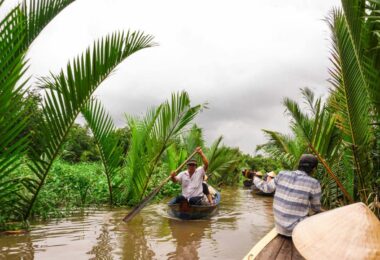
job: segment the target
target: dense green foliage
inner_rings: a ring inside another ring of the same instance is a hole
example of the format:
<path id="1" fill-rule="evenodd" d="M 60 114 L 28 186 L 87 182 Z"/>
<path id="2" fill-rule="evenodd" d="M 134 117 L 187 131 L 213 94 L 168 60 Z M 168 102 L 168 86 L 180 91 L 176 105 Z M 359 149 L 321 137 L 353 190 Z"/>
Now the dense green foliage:
<path id="1" fill-rule="evenodd" d="M 138 32 L 115 32 L 98 40 L 82 54 L 73 59 L 57 74 L 52 74 L 39 80 L 39 90 L 44 100 L 39 100 L 31 95 L 26 95 L 30 90 L 29 79 L 20 81 L 28 68 L 25 55 L 33 41 L 50 21 L 62 10 L 73 1 L 67 0 L 46 0 L 42 1 L 30 0 L 16 5 L 0 22 L 0 133 L 0 205 L 0 216 L 6 216 L 10 219 L 20 219 L 27 220 L 33 211 L 34 206 L 48 176 L 54 162 L 61 152 L 73 160 L 77 160 L 84 155 L 67 154 L 62 148 L 77 117 L 87 107 L 93 108 L 89 104 L 92 100 L 92 95 L 98 87 L 113 71 L 118 65 L 131 55 L 140 50 L 154 46 L 151 36 Z M 25 157 L 29 158 L 25 162 L 31 171 L 27 174 L 18 176 L 17 171 Z M 72 150 L 87 148 L 83 143 L 70 143 Z M 35 117 L 32 112 L 36 107 L 39 113 Z M 97 111 L 87 111 L 92 115 Z M 0 1 L 1 8 L 4 1 Z"/>
<path id="2" fill-rule="evenodd" d="M 259 148 L 281 160 L 284 166 L 294 168 L 300 155 L 306 152 L 315 154 L 321 163 L 317 176 L 321 181 L 323 189 L 323 200 L 325 205 L 332 207 L 355 201 L 363 201 L 380 216 L 380 159 L 380 127 L 380 38 L 378 33 L 380 17 L 380 2 L 372 0 L 342 0 L 342 9 L 334 9 L 328 21 L 332 36 L 330 95 L 324 105 L 320 98 L 315 98 L 313 93 L 307 89 L 302 90 L 309 109 L 305 111 L 298 102 L 288 99 L 284 99 L 284 104 L 291 118 L 290 122 L 293 134 L 289 136 L 269 130 L 264 130 L 270 141 Z"/>
<path id="3" fill-rule="evenodd" d="M 90 129 L 86 126 L 82 126 L 78 124 L 74 124 L 68 133 L 66 142 L 64 143 L 60 157 L 64 160 L 71 163 L 86 162 L 92 162 L 100 160 L 100 155 L 98 150 L 96 146 L 96 143 L 94 139 L 90 134 Z"/>
<path id="4" fill-rule="evenodd" d="M 277 173 L 281 170 L 285 168 L 284 167 L 281 163 L 281 161 L 273 159 L 272 157 L 266 157 L 262 155 L 251 156 L 249 155 L 243 155 L 243 161 L 247 168 L 255 171 L 268 172 L 273 171 Z"/>
<path id="5" fill-rule="evenodd" d="M 29 62 L 24 58 L 31 44 L 49 22 L 73 0 L 29 0 L 15 6 L 0 22 L 0 227 L 13 220 L 27 220 L 31 217 L 45 218 L 70 214 L 84 207 L 107 204 L 111 206 L 134 205 L 153 189 L 186 159 L 198 145 L 202 147 L 209 160 L 208 182 L 216 186 L 239 184 L 242 179 L 241 170 L 245 168 L 267 172 L 295 168 L 301 153 L 314 153 L 321 162 L 317 174 L 323 188 L 323 204 L 329 208 L 355 201 L 364 201 L 379 215 L 380 209 L 380 73 L 379 2 L 374 0 L 342 0 L 343 9 L 334 9 L 328 21 L 332 34 L 330 95 L 326 102 L 316 97 L 312 91 L 306 88 L 302 90 L 306 110 L 299 102 L 286 98 L 283 103 L 289 115 L 292 134 L 288 135 L 264 129 L 269 141 L 257 148 L 272 158 L 259 155 L 253 157 L 241 153 L 238 148 L 228 147 L 222 144 L 222 137 L 217 138 L 209 147 L 205 144 L 202 129 L 191 123 L 205 105 L 191 103 L 187 92 L 173 93 L 169 100 L 150 110 L 142 117 L 127 116 L 126 127 L 117 129 L 107 111 L 100 102 L 93 97 L 93 93 L 118 65 L 131 55 L 143 49 L 154 46 L 153 37 L 140 32 L 115 32 L 98 40 L 82 54 L 73 59 L 58 73 L 41 78 L 38 82 L 38 89 L 31 89 L 29 79 L 23 80 Z M 181 190 L 179 184 L 167 183 L 159 193 L 157 199 L 166 196 L 173 196 Z M 84 126 L 75 123 L 79 115 L 83 115 L 86 122 Z M 0 9 L 4 1 L 0 0 Z"/>

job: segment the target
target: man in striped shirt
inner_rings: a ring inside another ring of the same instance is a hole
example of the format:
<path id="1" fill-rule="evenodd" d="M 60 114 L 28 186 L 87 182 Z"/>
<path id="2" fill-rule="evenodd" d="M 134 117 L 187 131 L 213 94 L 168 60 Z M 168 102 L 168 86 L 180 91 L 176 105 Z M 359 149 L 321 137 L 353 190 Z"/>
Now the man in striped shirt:
<path id="1" fill-rule="evenodd" d="M 310 209 L 316 212 L 321 212 L 321 206 L 320 200 L 321 196 L 321 188 L 319 182 L 311 176 L 315 171 L 317 167 L 318 161 L 315 156 L 309 154 L 305 154 L 301 156 L 299 163 L 298 170 L 292 171 L 281 171 L 273 180 L 266 182 L 257 177 L 254 177 L 254 185 L 264 192 L 270 193 L 275 191 L 273 205 L 275 224 L 278 233 L 290 237 L 295 226 L 302 220 L 307 217 Z"/>

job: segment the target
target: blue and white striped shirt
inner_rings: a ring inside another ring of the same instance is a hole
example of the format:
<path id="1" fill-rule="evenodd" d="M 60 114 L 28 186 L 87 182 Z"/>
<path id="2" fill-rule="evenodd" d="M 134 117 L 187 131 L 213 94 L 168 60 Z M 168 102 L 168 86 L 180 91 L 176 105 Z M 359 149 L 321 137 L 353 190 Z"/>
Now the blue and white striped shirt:
<path id="1" fill-rule="evenodd" d="M 255 186 L 264 192 L 270 193 L 275 191 L 273 205 L 275 224 L 278 233 L 287 236 L 291 236 L 294 228 L 300 221 L 307 217 L 310 209 L 316 212 L 321 212 L 321 206 L 320 200 L 321 196 L 321 188 L 319 182 L 302 171 L 297 170 L 295 171 L 282 171 L 272 180 L 270 182 L 266 182 L 256 177 L 254 179 Z"/>

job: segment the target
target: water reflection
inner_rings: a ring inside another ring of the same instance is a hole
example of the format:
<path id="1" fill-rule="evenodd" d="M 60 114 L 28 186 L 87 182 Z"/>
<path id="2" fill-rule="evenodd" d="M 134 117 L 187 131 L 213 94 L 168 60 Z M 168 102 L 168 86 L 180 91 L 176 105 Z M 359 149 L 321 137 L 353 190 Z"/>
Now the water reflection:
<path id="1" fill-rule="evenodd" d="M 168 259 L 179 259 L 183 260 L 192 259 L 200 259 L 198 252 L 201 245 L 202 238 L 204 238 L 208 234 L 210 238 L 210 233 L 211 222 L 210 220 L 190 221 L 182 221 L 173 219 L 169 219 L 168 221 L 171 231 L 172 237 L 176 245 L 175 251 L 171 252 L 167 255 Z"/>
<path id="2" fill-rule="evenodd" d="M 123 250 L 122 255 L 122 259 L 152 259 L 155 255 L 154 251 L 152 250 L 147 237 L 148 236 L 147 231 L 148 227 L 144 222 L 144 218 L 140 216 L 136 216 L 130 223 L 126 224 L 126 228 L 121 229 L 125 231 L 119 235 L 121 235 L 121 246 Z"/>
<path id="3" fill-rule="evenodd" d="M 112 237 L 110 233 L 109 226 L 109 224 L 105 223 L 107 224 L 102 225 L 101 233 L 100 234 L 97 238 L 97 243 L 87 254 L 93 255 L 93 257 L 88 259 L 91 259 L 89 260 L 102 259 L 109 260 L 114 259 L 112 255 L 112 248 L 113 250 L 112 243 Z"/>
<path id="4" fill-rule="evenodd" d="M 191 221 L 182 221 L 170 218 L 166 212 L 167 208 L 166 201 L 148 206 L 131 221 L 127 224 L 121 221 L 126 213 L 126 209 L 106 209 L 87 212 L 83 215 L 45 223 L 35 223 L 32 230 L 29 234 L 14 236 L 0 236 L 0 259 L 145 259 L 241 259 L 251 247 L 273 227 L 272 198 L 254 196 L 247 190 L 227 188 L 221 191 L 222 199 L 218 214 L 209 220 Z"/>
<path id="5" fill-rule="evenodd" d="M 26 235 L 17 235 L 7 236 L 7 239 L 1 239 L 0 254 L 0 259 L 8 259 L 12 260 L 21 259 L 33 259 L 34 257 L 34 249 L 32 240 L 29 234 L 24 234 Z"/>

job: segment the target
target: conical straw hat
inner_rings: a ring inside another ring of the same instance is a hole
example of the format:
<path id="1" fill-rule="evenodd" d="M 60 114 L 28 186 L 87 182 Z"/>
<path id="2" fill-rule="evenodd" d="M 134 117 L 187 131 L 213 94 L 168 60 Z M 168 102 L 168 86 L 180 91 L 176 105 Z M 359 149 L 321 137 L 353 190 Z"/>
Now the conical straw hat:
<path id="1" fill-rule="evenodd" d="M 346 206 L 312 216 L 300 222 L 295 228 L 293 232 L 293 242 L 300 253 L 307 259 L 380 259 L 380 222 L 377 218 L 365 204 L 361 203 L 357 203 Z"/>
<path id="2" fill-rule="evenodd" d="M 259 172 L 256 172 L 256 176 L 263 176 L 263 173 L 261 171 L 257 171 Z"/>
<path id="3" fill-rule="evenodd" d="M 273 178 L 277 177 L 276 176 L 276 173 L 274 171 L 270 171 L 272 172 L 267 173 L 267 175 Z"/>

